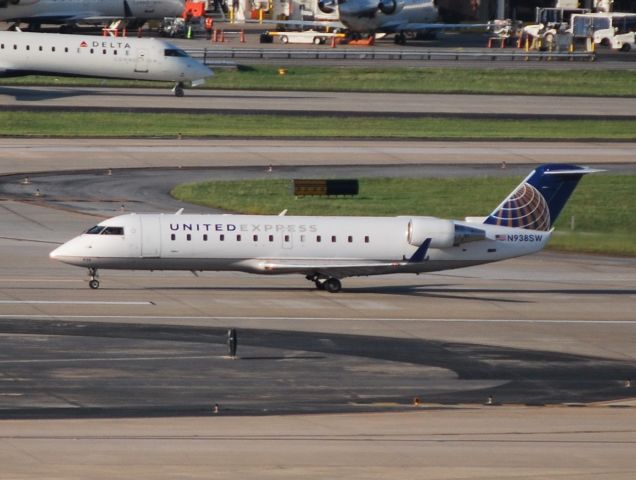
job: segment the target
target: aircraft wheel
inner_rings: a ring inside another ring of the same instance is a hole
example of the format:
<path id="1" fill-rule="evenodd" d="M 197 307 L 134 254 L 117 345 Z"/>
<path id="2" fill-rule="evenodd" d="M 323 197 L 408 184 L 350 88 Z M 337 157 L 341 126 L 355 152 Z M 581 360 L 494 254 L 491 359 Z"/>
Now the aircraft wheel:
<path id="1" fill-rule="evenodd" d="M 94 279 L 89 281 L 89 287 L 92 289 L 98 289 L 100 285 L 99 281 Z"/>
<path id="2" fill-rule="evenodd" d="M 325 282 L 324 282 L 320 280 L 315 280 L 315 285 L 318 290 L 325 290 Z"/>
<path id="3" fill-rule="evenodd" d="M 395 36 L 394 40 L 395 44 L 401 45 L 405 45 L 406 43 L 406 35 L 405 37 L 404 33 L 396 33 Z"/>
<path id="4" fill-rule="evenodd" d="M 328 278 L 324 283 L 324 289 L 330 293 L 336 293 L 340 291 L 342 287 L 340 280 L 339 280 L 335 278 Z"/>
<path id="5" fill-rule="evenodd" d="M 174 93 L 176 97 L 183 97 L 184 95 L 184 90 L 182 87 L 178 86 L 174 88 Z"/>

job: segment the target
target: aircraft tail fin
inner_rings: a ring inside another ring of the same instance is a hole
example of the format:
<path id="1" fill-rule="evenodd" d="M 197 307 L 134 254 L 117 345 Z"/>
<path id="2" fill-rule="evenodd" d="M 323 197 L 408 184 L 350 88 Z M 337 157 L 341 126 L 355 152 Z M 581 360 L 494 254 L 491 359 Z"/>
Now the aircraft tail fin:
<path id="1" fill-rule="evenodd" d="M 604 171 L 568 164 L 546 164 L 538 167 L 529 174 L 521 183 L 486 219 L 483 223 L 495 225 L 545 231 L 550 230 L 583 175 L 590 173 Z"/>

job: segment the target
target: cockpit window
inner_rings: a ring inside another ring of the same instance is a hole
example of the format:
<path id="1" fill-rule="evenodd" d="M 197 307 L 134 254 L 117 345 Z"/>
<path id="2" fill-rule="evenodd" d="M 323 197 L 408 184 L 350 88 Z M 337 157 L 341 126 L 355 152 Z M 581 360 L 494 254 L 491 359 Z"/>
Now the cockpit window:
<path id="1" fill-rule="evenodd" d="M 101 233 L 106 227 L 98 225 L 92 227 L 86 231 L 86 234 L 94 234 L 96 235 Z"/>
<path id="2" fill-rule="evenodd" d="M 182 50 L 178 49 L 165 49 L 164 52 L 164 56 L 169 57 L 185 57 L 189 56 Z"/>
<path id="3" fill-rule="evenodd" d="M 106 227 L 102 233 L 102 235 L 124 235 L 124 228 L 122 227 Z"/>

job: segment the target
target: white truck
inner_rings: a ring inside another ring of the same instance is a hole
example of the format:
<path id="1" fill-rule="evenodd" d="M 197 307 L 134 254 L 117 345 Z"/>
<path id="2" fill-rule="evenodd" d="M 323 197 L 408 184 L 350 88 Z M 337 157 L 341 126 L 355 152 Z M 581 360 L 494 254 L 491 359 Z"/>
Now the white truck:
<path id="1" fill-rule="evenodd" d="M 590 13 L 586 14 L 572 15 L 571 24 L 571 31 L 575 38 L 591 38 L 594 43 L 610 47 L 610 48 L 626 52 L 635 47 L 636 17 L 636 13 L 603 12 L 601 13 Z"/>
<path id="2" fill-rule="evenodd" d="M 283 44 L 293 43 L 300 44 L 313 44 L 318 45 L 326 43 L 330 38 L 341 38 L 345 36 L 345 34 L 333 32 L 325 32 L 313 30 L 307 30 L 305 31 L 283 31 L 269 32 L 268 35 L 276 37 L 277 36 Z"/>

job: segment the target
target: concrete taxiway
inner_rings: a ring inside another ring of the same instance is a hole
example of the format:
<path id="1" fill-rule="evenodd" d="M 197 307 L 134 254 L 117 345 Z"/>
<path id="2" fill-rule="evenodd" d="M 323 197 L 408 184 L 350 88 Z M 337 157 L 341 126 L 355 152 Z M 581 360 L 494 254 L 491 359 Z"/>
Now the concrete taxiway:
<path id="1" fill-rule="evenodd" d="M 228 90 L 188 90 L 186 97 L 175 98 L 168 89 L 139 89 L 96 87 L 32 87 L 0 86 L 0 109 L 16 110 L 59 109 L 71 111 L 84 110 L 166 111 L 175 110 L 184 112 L 259 113 L 330 115 L 373 115 L 382 116 L 447 115 L 467 117 L 518 118 L 620 118 L 633 119 L 636 103 L 635 98 L 505 95 L 466 95 L 348 92 Z"/>
<path id="2" fill-rule="evenodd" d="M 630 479 L 635 434 L 632 379 L 636 374 L 636 262 L 632 259 L 547 253 L 490 265 L 418 277 L 405 275 L 347 279 L 342 293 L 335 295 L 317 291 L 300 276 L 264 277 L 233 273 L 204 273 L 198 278 L 186 272 L 102 272 L 102 286 L 97 292 L 87 288 L 85 271 L 48 260 L 49 250 L 107 215 L 117 214 L 125 197 L 127 209 L 173 209 L 165 190 L 183 174 L 180 170 L 106 171 L 112 160 L 137 167 L 167 163 L 180 143 L 174 140 L 163 152 L 145 144 L 118 146 L 131 151 L 114 160 L 110 140 L 101 145 L 40 143 L 19 151 L 20 140 L 5 144 L 4 172 L 19 172 L 27 159 L 42 170 L 67 170 L 82 162 L 99 171 L 34 175 L 29 186 L 19 184 L 22 175 L 3 178 L 0 210 L 0 415 L 4 417 L 0 439 L 1 478 L 108 478 L 133 475 L 137 478 L 220 478 L 229 474 L 267 478 L 286 476 L 368 478 L 486 478 L 528 475 L 538 479 L 566 475 L 582 478 Z M 212 154 L 212 162 L 231 163 L 233 154 L 258 167 L 210 170 L 208 174 L 229 177 L 270 175 L 263 167 L 278 155 L 290 163 L 303 151 L 299 142 L 280 146 L 231 143 L 232 153 Z M 239 359 L 226 359 L 225 336 L 229 327 L 239 329 Z M 203 162 L 206 144 L 192 142 L 191 163 Z M 404 175 L 425 174 L 426 166 L 396 166 Z M 298 166 L 281 168 L 286 176 L 321 170 Z M 500 171 L 499 165 L 467 165 L 474 173 Z M 28 195 L 21 189 L 43 187 L 42 198 Z M 377 160 L 390 158 L 391 149 L 380 149 Z M 354 147 L 369 154 L 374 148 L 357 143 Z M 346 174 L 368 170 L 351 164 Z M 506 175 L 528 170 L 513 165 Z M 312 144 L 316 162 L 323 153 Z M 306 412 L 323 415 L 274 415 Z"/>
<path id="3" fill-rule="evenodd" d="M 344 140 L 337 141 L 304 139 L 300 140 L 269 139 L 179 139 L 176 131 L 173 138 L 133 139 L 64 139 L 30 138 L 4 139 L 0 143 L 0 174 L 11 174 L 76 170 L 93 170 L 119 168 L 244 167 L 260 167 L 264 173 L 269 167 L 307 165 L 330 167 L 348 165 L 387 165 L 391 166 L 418 165 L 439 166 L 458 165 L 469 168 L 470 174 L 480 175 L 480 168 L 514 164 L 525 165 L 552 162 L 565 162 L 591 164 L 624 164 L 624 168 L 633 168 L 635 142 L 530 142 L 440 141 Z M 455 169 L 455 175 L 466 169 Z"/>

